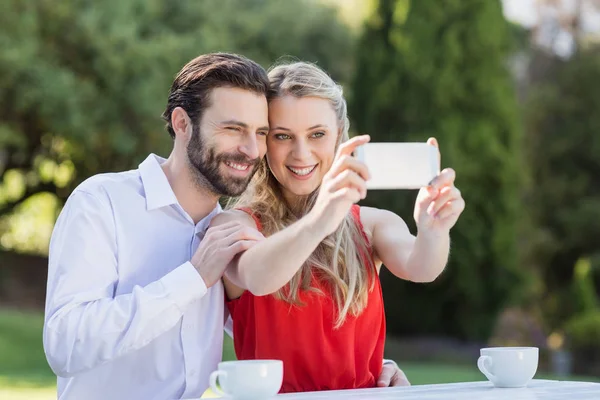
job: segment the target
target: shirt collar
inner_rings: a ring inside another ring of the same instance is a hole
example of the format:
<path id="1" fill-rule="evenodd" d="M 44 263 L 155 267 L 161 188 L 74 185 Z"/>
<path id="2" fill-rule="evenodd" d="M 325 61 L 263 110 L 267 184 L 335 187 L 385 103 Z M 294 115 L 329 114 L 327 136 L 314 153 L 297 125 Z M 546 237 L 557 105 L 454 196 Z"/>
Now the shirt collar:
<path id="1" fill-rule="evenodd" d="M 222 210 L 221 206 L 218 202 L 217 205 L 211 212 L 211 213 L 198 223 L 196 227 L 196 234 L 204 234 L 208 228 L 211 221 L 213 217 L 222 212 Z"/>
<path id="2" fill-rule="evenodd" d="M 161 166 L 167 160 L 154 154 L 150 154 L 139 166 L 139 170 L 145 193 L 147 210 L 152 210 L 171 205 L 178 204 L 176 197 Z"/>
<path id="3" fill-rule="evenodd" d="M 166 176 L 161 166 L 161 164 L 167 160 L 154 154 L 150 154 L 139 166 L 139 170 L 145 193 L 147 209 L 149 211 L 167 206 L 175 205 L 179 205 L 178 201 Z M 218 201 L 216 207 L 203 220 L 198 223 L 198 232 L 202 232 L 206 230 L 213 217 L 223 211 L 221 206 Z"/>

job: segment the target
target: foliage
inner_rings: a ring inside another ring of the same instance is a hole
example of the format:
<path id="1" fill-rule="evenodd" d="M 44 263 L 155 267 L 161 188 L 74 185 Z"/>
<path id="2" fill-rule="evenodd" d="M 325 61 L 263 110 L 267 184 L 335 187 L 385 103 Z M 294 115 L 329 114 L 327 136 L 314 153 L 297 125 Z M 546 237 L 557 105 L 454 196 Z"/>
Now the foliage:
<path id="1" fill-rule="evenodd" d="M 391 331 L 398 334 L 448 334 L 463 338 L 486 339 L 500 310 L 520 295 L 525 270 L 517 265 L 517 251 L 521 162 L 521 128 L 516 106 L 516 95 L 506 66 L 511 45 L 509 28 L 503 17 L 500 2 L 485 0 L 449 0 L 442 3 L 430 0 L 380 0 L 368 21 L 358 49 L 351 113 L 356 131 L 370 134 L 373 141 L 423 141 L 432 136 L 439 139 L 443 166 L 453 167 L 457 173 L 456 183 L 466 200 L 466 209 L 452 233 L 452 255 L 445 272 L 435 283 L 424 286 L 402 282 L 384 275 L 386 303 Z M 369 195 L 368 203 L 396 211 L 411 224 L 415 193 L 386 192 Z"/>
<path id="2" fill-rule="evenodd" d="M 536 81 L 529 96 L 527 120 L 527 155 L 534 184 L 527 195 L 527 210 L 533 227 L 527 249 L 527 256 L 537 267 L 544 286 L 541 302 L 547 322 L 552 329 L 561 329 L 564 322 L 574 315 L 597 309 L 600 286 L 600 248 L 597 243 L 600 232 L 600 146 L 600 113 L 600 48 L 588 48 L 581 51 L 568 61 L 555 59 L 545 62 L 545 75 Z"/>
<path id="3" fill-rule="evenodd" d="M 594 311 L 575 316 L 566 325 L 566 333 L 572 347 L 582 349 L 598 348 L 598 338 L 600 338 L 600 311 Z"/>
<path id="4" fill-rule="evenodd" d="M 93 174 L 135 168 L 150 151 L 165 156 L 170 150 L 171 142 L 160 118 L 173 77 L 186 62 L 200 54 L 215 51 L 240 52 L 267 67 L 284 55 L 318 63 L 340 81 L 347 81 L 351 74 L 354 37 L 349 29 L 338 20 L 334 9 L 310 0 L 225 0 L 166 2 L 161 0 L 107 0 L 99 3 L 77 0 L 56 2 L 44 0 L 6 0 L 0 18 L 0 112 L 0 215 L 26 212 L 19 205 L 37 193 L 48 192 L 58 196 L 60 206 L 75 185 Z M 7 247 L 23 250 L 45 248 L 48 242 L 42 241 Z M 4 243 L 17 243 L 19 234 L 13 230 Z M 57 210 L 52 210 L 47 216 L 52 220 Z M 35 208 L 45 206 L 35 200 Z M 49 224 L 38 221 L 46 230 Z"/>

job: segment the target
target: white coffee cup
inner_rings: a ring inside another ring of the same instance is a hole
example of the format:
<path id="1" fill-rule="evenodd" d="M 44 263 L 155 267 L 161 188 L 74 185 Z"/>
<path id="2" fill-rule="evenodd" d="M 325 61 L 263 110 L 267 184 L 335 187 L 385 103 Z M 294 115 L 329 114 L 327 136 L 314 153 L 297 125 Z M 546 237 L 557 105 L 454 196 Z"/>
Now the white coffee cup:
<path id="1" fill-rule="evenodd" d="M 491 348 L 485 348 L 480 350 L 480 356 L 477 364 L 479 369 L 496 387 L 507 388 L 512 388 L 525 387 L 536 374 L 538 365 L 539 349 L 536 347 L 495 347 Z"/>
<path id="2" fill-rule="evenodd" d="M 263 399 L 268 398 L 277 394 L 281 388 L 283 377 L 283 362 L 280 360 L 244 360 L 240 361 L 229 361 L 218 363 L 218 370 L 211 373 L 209 381 L 212 391 L 219 395 L 236 399 Z M 217 386 L 217 379 L 220 387 Z"/>

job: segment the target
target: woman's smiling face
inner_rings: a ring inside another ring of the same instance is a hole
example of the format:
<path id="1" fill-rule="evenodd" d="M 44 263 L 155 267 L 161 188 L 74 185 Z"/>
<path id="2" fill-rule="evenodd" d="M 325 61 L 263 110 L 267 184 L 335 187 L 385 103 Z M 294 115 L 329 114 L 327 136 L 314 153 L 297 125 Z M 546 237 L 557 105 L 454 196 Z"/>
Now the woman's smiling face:
<path id="1" fill-rule="evenodd" d="M 307 196 L 318 188 L 324 176 L 332 165 L 339 136 L 339 130 L 336 115 L 329 100 L 316 97 L 296 97 L 288 95 L 271 100 L 269 107 L 269 121 L 270 129 L 267 140 L 267 160 L 270 169 L 281 186 L 282 191 L 287 200 L 291 201 L 298 196 Z"/>

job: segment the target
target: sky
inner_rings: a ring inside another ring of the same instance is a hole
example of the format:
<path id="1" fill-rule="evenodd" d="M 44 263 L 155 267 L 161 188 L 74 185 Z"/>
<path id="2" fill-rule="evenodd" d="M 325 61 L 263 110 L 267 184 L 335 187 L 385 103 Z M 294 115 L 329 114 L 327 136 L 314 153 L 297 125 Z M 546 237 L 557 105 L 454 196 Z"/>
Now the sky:
<path id="1" fill-rule="evenodd" d="M 568 58 L 573 52 L 575 48 L 575 44 L 573 36 L 568 31 L 561 29 L 557 22 L 557 10 L 552 8 L 547 8 L 539 9 L 536 5 L 537 0 L 503 0 L 503 8 L 505 17 L 509 20 L 527 27 L 538 26 L 539 32 L 537 39 L 538 44 L 552 49 L 559 56 Z M 600 10 L 595 10 L 590 7 L 589 1 L 584 1 L 583 4 L 581 25 L 583 31 L 595 35 L 600 35 Z M 575 12 L 577 0 L 559 0 L 560 10 L 563 14 L 570 14 Z"/>
<path id="2" fill-rule="evenodd" d="M 530 27 L 538 22 L 539 16 L 535 7 L 536 0 L 503 0 L 504 13 L 506 18 L 514 22 L 520 23 L 525 26 Z M 583 10 L 583 26 L 586 31 L 593 32 L 600 32 L 600 12 L 591 10 L 586 7 Z M 573 12 L 575 10 L 576 0 L 560 0 L 561 5 L 565 11 Z M 584 1 L 584 7 L 588 2 Z"/>
<path id="3" fill-rule="evenodd" d="M 504 13 L 506 18 L 514 22 L 521 24 L 525 26 L 530 27 L 535 24 L 535 22 L 537 19 L 536 12 L 534 8 L 534 4 L 535 0 L 503 0 Z"/>
<path id="4" fill-rule="evenodd" d="M 542 0 L 502 0 L 505 18 L 526 27 L 539 26 L 538 35 L 536 39 L 537 44 L 551 49 L 559 56 L 568 58 L 573 52 L 575 48 L 575 43 L 571 34 L 557 26 L 556 9 L 546 8 L 541 10 L 535 5 Z M 359 29 L 369 7 L 370 2 L 365 0 L 318 0 L 339 7 L 345 20 L 354 28 Z M 600 36 L 600 9 L 595 10 L 584 7 L 582 14 L 582 27 L 584 31 Z M 574 12 L 578 0 L 554 0 L 562 5 L 562 14 Z M 582 0 L 584 5 L 588 5 L 593 0 Z"/>

